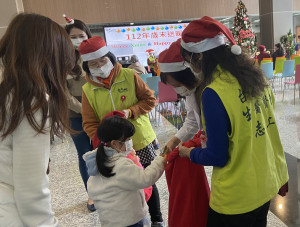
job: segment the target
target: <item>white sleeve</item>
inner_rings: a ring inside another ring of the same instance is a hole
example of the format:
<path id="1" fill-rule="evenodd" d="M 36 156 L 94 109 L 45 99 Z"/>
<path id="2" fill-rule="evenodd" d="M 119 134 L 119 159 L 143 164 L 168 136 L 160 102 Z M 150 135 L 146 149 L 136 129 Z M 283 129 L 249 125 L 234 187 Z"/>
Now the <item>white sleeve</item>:
<path id="1" fill-rule="evenodd" d="M 143 189 L 148 187 L 152 185 L 160 178 L 163 173 L 164 169 L 164 158 L 160 156 L 157 156 L 145 170 L 138 166 L 133 163 L 132 160 L 127 159 L 122 160 L 122 162 L 121 166 L 117 172 L 116 170 L 116 178 L 120 187 L 125 188 L 123 189 L 130 190 Z"/>
<path id="2" fill-rule="evenodd" d="M 189 97 L 187 97 L 186 101 L 186 105 L 187 115 L 183 124 L 183 125 L 176 134 L 175 136 L 180 140 L 183 142 L 185 142 L 193 138 L 194 135 L 197 134 L 200 129 L 197 122 L 194 112 L 195 111 L 193 107 L 192 99 Z"/>
<path id="3" fill-rule="evenodd" d="M 54 216 L 51 206 L 51 200 L 49 186 L 49 179 L 46 173 L 50 152 L 50 142 L 49 123 L 47 120 L 47 130 L 46 134 L 38 134 L 30 125 L 26 117 L 24 117 L 17 129 L 13 133 L 13 171 L 14 195 L 18 212 L 21 219 L 25 226 L 35 226 L 51 227 L 58 226 L 58 221 Z M 34 116 L 39 124 L 41 120 L 41 111 L 38 111 Z"/>

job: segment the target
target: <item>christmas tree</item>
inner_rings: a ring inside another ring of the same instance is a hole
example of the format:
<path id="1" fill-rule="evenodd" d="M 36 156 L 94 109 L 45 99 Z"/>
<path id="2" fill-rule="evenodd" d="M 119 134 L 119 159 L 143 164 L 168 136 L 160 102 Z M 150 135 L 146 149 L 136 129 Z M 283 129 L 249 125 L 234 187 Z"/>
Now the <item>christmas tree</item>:
<path id="1" fill-rule="evenodd" d="M 234 19 L 234 24 L 233 30 L 232 32 L 234 37 L 237 44 L 245 48 L 251 55 L 255 52 L 257 48 L 256 47 L 255 36 L 253 32 L 251 27 L 251 23 L 247 14 L 247 10 L 243 2 L 240 0 L 236 9 L 235 8 L 236 14 L 236 15 Z"/>
<path id="2" fill-rule="evenodd" d="M 288 33 L 286 34 L 288 35 L 284 35 L 280 38 L 280 42 L 282 43 L 285 50 L 287 54 L 287 58 L 290 59 L 290 58 L 295 52 L 295 46 L 293 40 L 294 40 L 294 36 L 291 31 L 291 28 Z"/>

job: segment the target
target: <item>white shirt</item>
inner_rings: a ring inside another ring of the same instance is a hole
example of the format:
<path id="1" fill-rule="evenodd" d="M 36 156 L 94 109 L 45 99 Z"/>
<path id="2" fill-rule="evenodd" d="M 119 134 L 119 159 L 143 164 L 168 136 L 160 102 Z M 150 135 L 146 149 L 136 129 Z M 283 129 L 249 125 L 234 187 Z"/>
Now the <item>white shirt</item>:
<path id="1" fill-rule="evenodd" d="M 163 157 L 157 156 L 145 170 L 133 163 L 133 161 L 127 158 L 121 153 L 116 153 L 110 158 L 111 162 L 111 165 L 114 165 L 113 171 L 115 175 L 111 177 L 107 178 L 103 176 L 98 172 L 95 176 L 90 176 L 87 185 L 89 197 L 93 200 L 98 212 L 102 227 L 122 227 L 131 225 L 137 223 L 145 217 L 148 211 L 148 207 L 145 200 L 143 189 L 153 185 L 161 176 L 164 170 Z M 86 160 L 88 156 L 92 154 L 98 150 L 94 150 L 85 154 L 83 157 Z"/>
<path id="2" fill-rule="evenodd" d="M 58 226 L 58 220 L 55 218 L 51 208 L 51 200 L 49 186 L 49 180 L 46 173 L 50 152 L 50 134 L 48 129 L 46 134 L 38 134 L 30 125 L 26 117 L 25 117 L 13 133 L 7 136 L 4 140 L 0 140 L 0 226 L 3 227 L 11 226 L 18 227 L 24 226 L 33 227 L 41 226 L 46 227 L 51 227 Z M 41 122 L 41 111 L 38 111 L 35 115 L 37 122 Z M 49 128 L 49 122 L 47 122 L 46 127 Z"/>
<path id="3" fill-rule="evenodd" d="M 175 136 L 183 142 L 185 142 L 193 138 L 194 135 L 198 133 L 202 126 L 201 125 L 201 117 L 200 113 L 199 104 L 197 104 L 195 93 L 191 95 L 186 97 L 186 105 L 187 115 L 185 121 L 180 129 L 176 134 Z"/>

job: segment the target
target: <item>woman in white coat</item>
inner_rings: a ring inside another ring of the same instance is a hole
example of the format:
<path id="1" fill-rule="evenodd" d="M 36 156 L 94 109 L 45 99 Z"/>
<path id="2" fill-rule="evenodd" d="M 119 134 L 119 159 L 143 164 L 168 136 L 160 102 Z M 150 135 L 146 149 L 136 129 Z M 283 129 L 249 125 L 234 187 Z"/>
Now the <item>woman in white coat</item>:
<path id="1" fill-rule="evenodd" d="M 50 132 L 54 135 L 61 136 L 69 127 L 67 97 L 65 92 L 66 86 L 66 76 L 74 66 L 75 58 L 73 46 L 67 34 L 62 27 L 48 18 L 37 14 L 19 14 L 12 20 L 0 42 L 0 59 L 2 60 L 0 82 L 0 205 L 0 226 L 5 227 L 9 226 L 20 227 L 26 226 L 31 227 L 41 226 L 46 227 L 53 227 L 58 226 L 58 221 L 52 210 L 49 186 L 49 179 L 46 173 L 48 165 L 50 152 Z"/>
<path id="2" fill-rule="evenodd" d="M 172 151 L 180 142 L 185 142 L 192 138 L 201 128 L 200 103 L 196 98 L 197 94 L 201 92 L 201 82 L 196 78 L 191 70 L 187 67 L 185 62 L 180 53 L 180 38 L 177 41 L 171 44 L 169 48 L 160 53 L 158 61 L 161 71 L 161 81 L 174 87 L 175 91 L 180 95 L 186 97 L 186 105 L 187 115 L 185 121 L 180 129 L 173 138 L 168 141 L 167 146 L 168 151 Z"/>

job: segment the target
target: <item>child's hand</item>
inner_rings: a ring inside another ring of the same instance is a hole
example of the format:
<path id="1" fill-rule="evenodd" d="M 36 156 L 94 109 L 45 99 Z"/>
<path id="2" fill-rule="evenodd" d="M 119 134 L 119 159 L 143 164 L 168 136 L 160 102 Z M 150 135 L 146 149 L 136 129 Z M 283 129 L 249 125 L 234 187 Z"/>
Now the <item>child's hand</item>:
<path id="1" fill-rule="evenodd" d="M 164 150 L 160 150 L 160 156 L 165 157 L 170 153 L 167 148 L 167 146 L 166 146 L 162 149 Z"/>
<path id="2" fill-rule="evenodd" d="M 190 154 L 191 150 L 195 148 L 196 147 L 192 147 L 188 148 L 182 145 L 182 141 L 178 146 L 179 150 L 179 156 L 182 157 L 186 157 L 190 158 Z"/>

